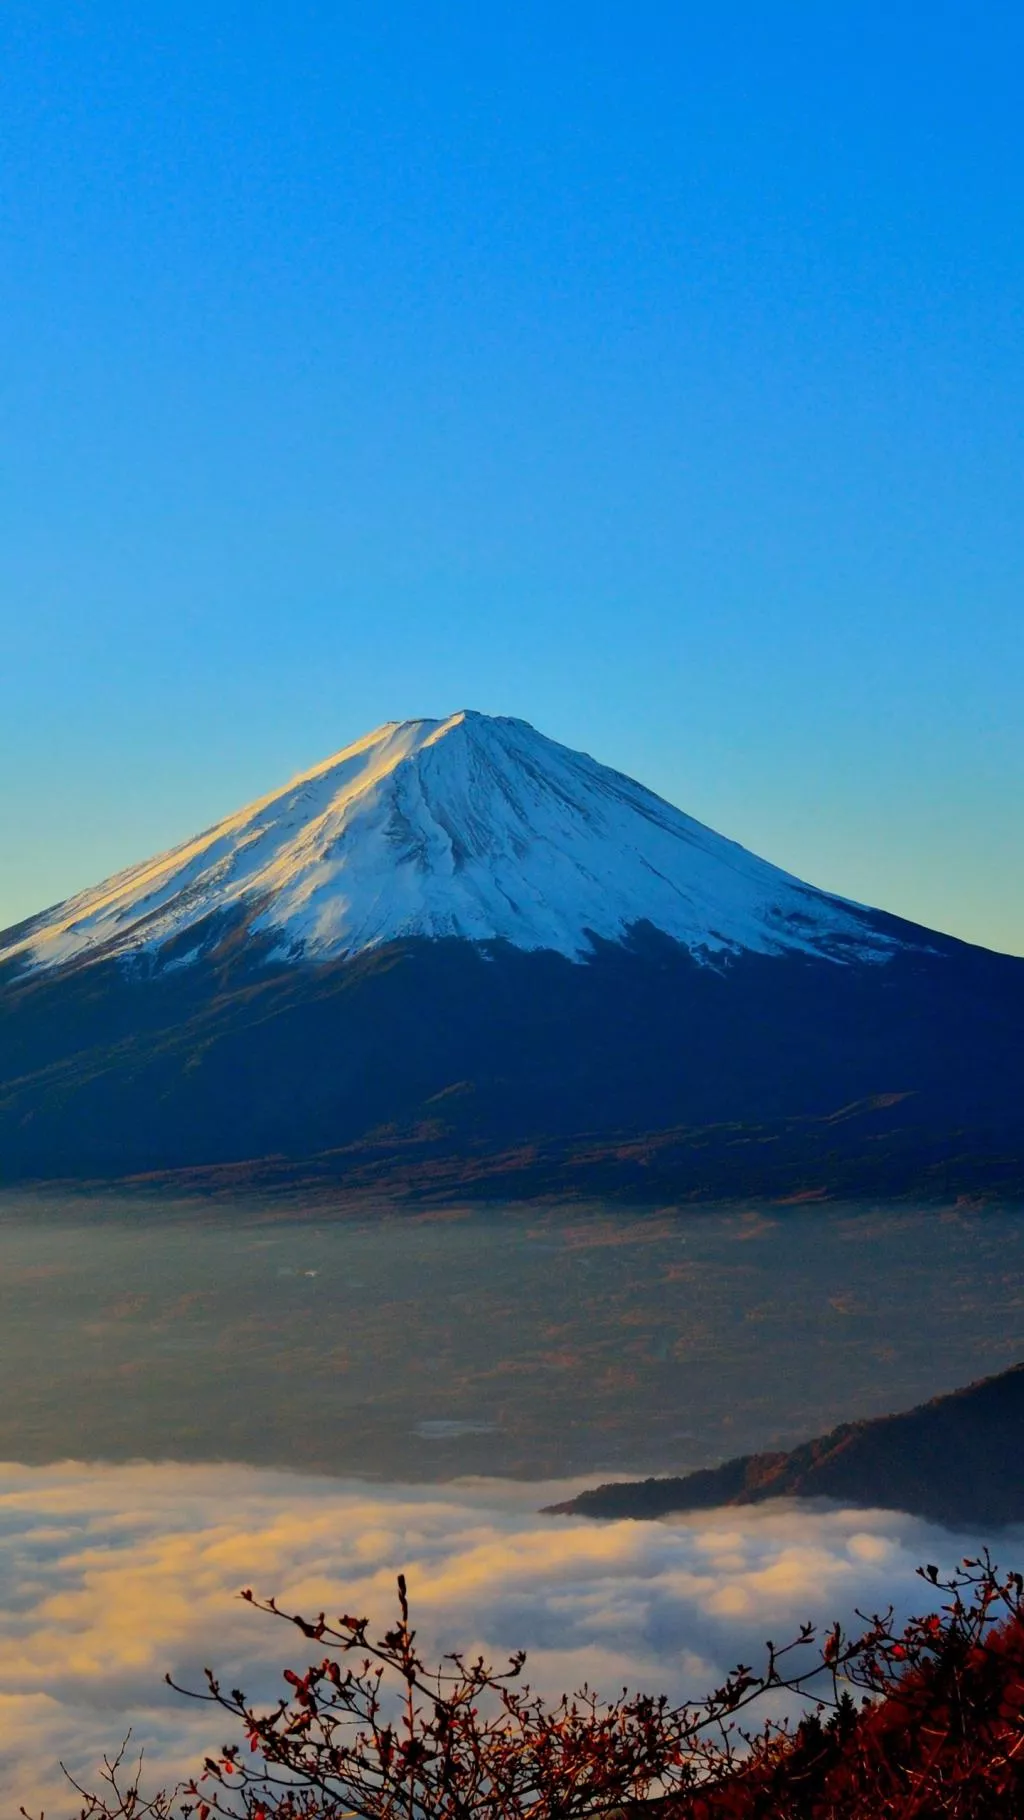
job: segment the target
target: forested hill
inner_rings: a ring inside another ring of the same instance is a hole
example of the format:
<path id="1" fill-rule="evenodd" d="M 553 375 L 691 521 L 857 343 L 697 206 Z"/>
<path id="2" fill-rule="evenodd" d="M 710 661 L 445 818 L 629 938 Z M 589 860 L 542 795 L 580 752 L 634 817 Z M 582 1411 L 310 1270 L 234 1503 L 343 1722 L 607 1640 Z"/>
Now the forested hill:
<path id="1" fill-rule="evenodd" d="M 1024 1520 L 1024 1363 L 900 1414 L 843 1425 L 790 1451 L 749 1454 L 683 1477 L 605 1484 L 549 1511 L 600 1518 L 652 1518 L 725 1505 L 745 1505 L 780 1497 L 822 1497 L 865 1506 L 899 1509 L 942 1524 L 1001 1527 Z"/>

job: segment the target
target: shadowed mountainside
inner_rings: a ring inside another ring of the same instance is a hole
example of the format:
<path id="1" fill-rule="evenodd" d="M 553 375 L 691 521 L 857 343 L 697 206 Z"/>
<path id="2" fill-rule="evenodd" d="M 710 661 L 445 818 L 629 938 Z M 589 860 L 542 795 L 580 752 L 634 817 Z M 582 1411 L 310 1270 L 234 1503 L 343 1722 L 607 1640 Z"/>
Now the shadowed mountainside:
<path id="1" fill-rule="evenodd" d="M 788 1452 L 753 1453 L 683 1477 L 605 1484 L 549 1509 L 548 1514 L 645 1519 L 728 1505 L 747 1505 L 778 1497 L 823 1497 L 857 1505 L 897 1509 L 940 1523 L 1001 1526 L 1024 1521 L 1024 1363 L 898 1415 L 843 1425 Z"/>
<path id="2" fill-rule="evenodd" d="M 937 938 L 933 952 L 909 947 L 881 966 L 842 966 L 821 957 L 740 955 L 713 969 L 655 930 L 638 930 L 629 944 L 601 944 L 589 962 L 497 944 L 488 953 L 463 940 L 411 940 L 317 967 L 276 962 L 237 915 L 204 932 L 204 955 L 180 966 L 172 943 L 149 970 L 109 959 L 0 980 L 0 1179 L 125 1177 L 185 1170 L 189 1187 L 328 1183 L 356 1191 L 519 1198 L 552 1193 L 605 1193 L 636 1201 L 741 1195 L 1020 1193 L 1024 1185 L 1019 1109 L 1024 1099 L 1024 962 Z"/>

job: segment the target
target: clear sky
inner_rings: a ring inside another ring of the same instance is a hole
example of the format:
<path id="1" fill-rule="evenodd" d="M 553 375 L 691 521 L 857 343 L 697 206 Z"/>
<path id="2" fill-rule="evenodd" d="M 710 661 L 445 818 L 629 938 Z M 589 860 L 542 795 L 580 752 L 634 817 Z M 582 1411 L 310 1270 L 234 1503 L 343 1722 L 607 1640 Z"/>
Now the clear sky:
<path id="1" fill-rule="evenodd" d="M 0 923 L 14 920 L 200 828 L 385 719 L 474 708 L 517 714 L 639 777 L 689 811 L 812 881 L 988 944 L 1024 952 L 1024 107 L 1024 10 L 983 0 L 721 0 L 557 0 L 450 4 L 161 0 L 4 1 L 0 34 Z"/>

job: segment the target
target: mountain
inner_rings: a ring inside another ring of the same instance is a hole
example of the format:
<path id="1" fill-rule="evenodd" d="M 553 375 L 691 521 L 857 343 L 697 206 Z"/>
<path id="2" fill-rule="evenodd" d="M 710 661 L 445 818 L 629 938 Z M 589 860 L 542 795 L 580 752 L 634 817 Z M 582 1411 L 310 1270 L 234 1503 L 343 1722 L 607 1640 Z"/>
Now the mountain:
<path id="1" fill-rule="evenodd" d="M 637 1197 L 747 1193 L 1014 1191 L 1024 1180 L 1019 1122 L 1024 1084 L 1024 960 L 991 954 L 812 888 L 706 828 L 628 778 L 514 720 L 463 712 L 445 719 L 390 723 L 202 834 L 0 935 L 0 1170 L 5 1180 L 199 1171 L 211 1183 L 325 1181 L 366 1192 L 517 1194 L 593 1191 Z"/>
<path id="2" fill-rule="evenodd" d="M 824 1497 L 856 1506 L 895 1509 L 952 1526 L 1001 1526 L 1024 1522 L 1024 1363 L 897 1415 L 845 1424 L 790 1451 L 746 1455 L 684 1477 L 606 1484 L 550 1508 L 548 1514 L 648 1519 L 695 1510 L 758 1503 L 777 1497 Z"/>
<path id="3" fill-rule="evenodd" d="M 197 931 L 195 947 L 175 950 L 178 966 L 202 954 L 210 917 L 238 909 L 253 932 L 268 935 L 270 958 L 311 962 L 356 955 L 403 937 L 450 938 L 588 958 L 597 939 L 619 941 L 644 922 L 705 958 L 738 952 L 800 952 L 882 959 L 896 944 L 859 908 L 818 892 L 722 838 L 623 775 L 547 739 L 523 721 L 461 712 L 444 721 L 389 723 L 206 832 L 37 917 L 0 946 L 0 955 L 38 968 L 109 956 L 157 961 L 168 944 Z"/>

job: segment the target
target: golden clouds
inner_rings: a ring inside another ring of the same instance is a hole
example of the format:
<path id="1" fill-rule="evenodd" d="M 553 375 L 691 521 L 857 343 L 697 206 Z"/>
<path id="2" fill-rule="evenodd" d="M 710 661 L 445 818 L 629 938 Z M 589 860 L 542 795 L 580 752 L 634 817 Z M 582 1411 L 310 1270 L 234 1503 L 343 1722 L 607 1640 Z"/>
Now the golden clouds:
<path id="1" fill-rule="evenodd" d="M 705 1513 L 673 1523 L 588 1523 L 539 1517 L 536 1508 L 567 1487 L 480 1481 L 438 1487 L 371 1486 L 235 1466 L 146 1465 L 102 1467 L 0 1467 L 0 1775 L 7 1800 L 64 1811 L 57 1757 L 84 1771 L 132 1725 L 156 1776 L 167 1778 L 213 1743 L 207 1711 L 177 1700 L 162 1684 L 164 1671 L 195 1684 L 206 1661 L 259 1694 L 276 1688 L 279 1670 L 297 1652 L 295 1632 L 257 1617 L 235 1597 L 243 1583 L 307 1609 L 354 1607 L 389 1615 L 395 1571 L 407 1570 L 425 1647 L 476 1646 L 498 1656 L 519 1645 L 529 1649 L 531 1681 L 551 1692 L 581 1682 L 698 1693 L 725 1665 L 810 1616 L 823 1618 L 910 1591 L 919 1559 L 952 1560 L 964 1547 L 903 1516 L 779 1506 Z"/>

